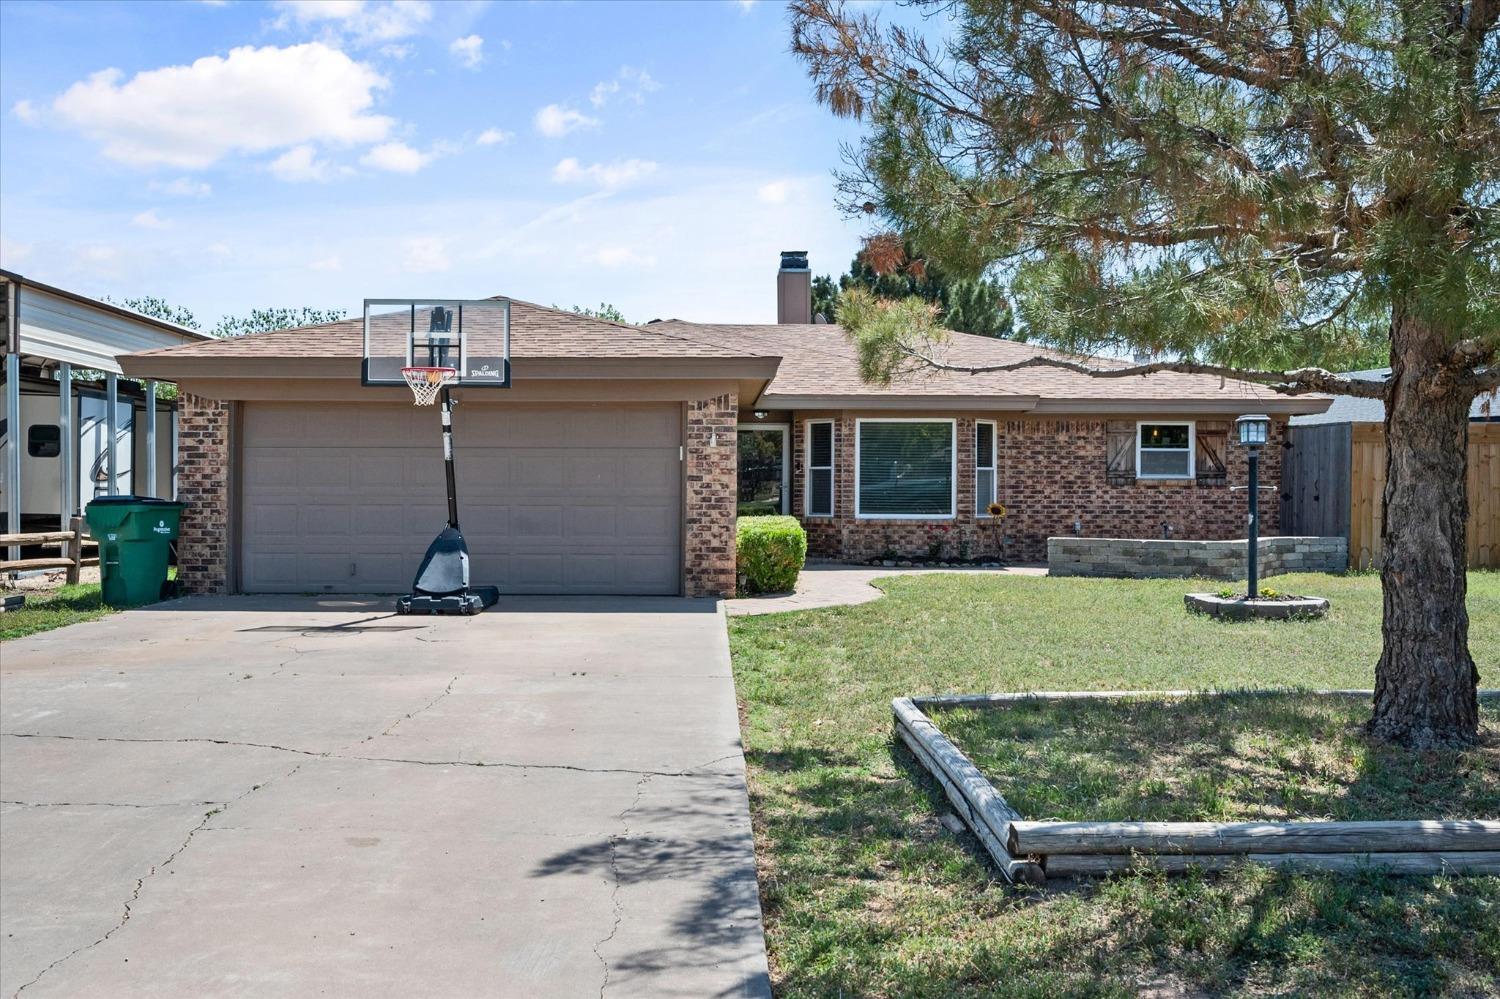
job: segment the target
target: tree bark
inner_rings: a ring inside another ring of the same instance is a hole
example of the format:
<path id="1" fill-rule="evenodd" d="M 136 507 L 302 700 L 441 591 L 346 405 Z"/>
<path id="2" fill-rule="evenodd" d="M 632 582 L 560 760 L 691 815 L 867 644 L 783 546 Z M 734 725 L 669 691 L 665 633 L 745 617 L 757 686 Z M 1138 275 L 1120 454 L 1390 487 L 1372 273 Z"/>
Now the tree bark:
<path id="1" fill-rule="evenodd" d="M 1466 556 L 1468 411 L 1472 401 L 1442 366 L 1451 339 L 1397 303 L 1391 326 L 1392 374 L 1386 401 L 1387 470 L 1382 531 L 1383 651 L 1377 664 L 1373 714 L 1368 729 L 1374 738 L 1416 748 L 1474 742 L 1478 734 L 1477 670 L 1468 648 Z"/>

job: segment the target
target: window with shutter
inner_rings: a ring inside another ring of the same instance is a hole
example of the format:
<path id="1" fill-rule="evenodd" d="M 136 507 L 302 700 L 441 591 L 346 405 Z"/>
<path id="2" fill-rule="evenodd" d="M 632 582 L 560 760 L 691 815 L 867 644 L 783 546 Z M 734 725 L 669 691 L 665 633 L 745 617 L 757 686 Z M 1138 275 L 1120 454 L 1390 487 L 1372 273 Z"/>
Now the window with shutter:
<path id="1" fill-rule="evenodd" d="M 1196 424 L 1196 478 L 1199 484 L 1210 485 L 1224 484 L 1227 480 L 1226 449 L 1230 424 L 1224 421 L 1204 421 Z"/>
<path id="2" fill-rule="evenodd" d="M 976 517 L 989 517 L 988 507 L 995 502 L 997 489 L 996 424 L 990 421 L 977 421 L 975 429 L 975 507 L 974 512 Z"/>
<path id="3" fill-rule="evenodd" d="M 1106 480 L 1111 485 L 1128 485 L 1133 483 L 1136 477 L 1136 425 L 1128 421 L 1108 421 L 1106 425 Z"/>
<path id="4" fill-rule="evenodd" d="M 834 426 L 831 420 L 808 421 L 805 425 L 806 477 L 804 504 L 806 517 L 831 517 L 834 513 Z"/>
<path id="5" fill-rule="evenodd" d="M 956 420 L 898 420 L 870 419 L 856 422 L 856 517 L 868 519 L 945 519 L 955 516 L 956 458 Z"/>
<path id="6" fill-rule="evenodd" d="M 1189 479 L 1194 477 L 1194 427 L 1192 423 L 1142 423 L 1138 424 L 1138 443 L 1136 457 L 1137 479 Z"/>

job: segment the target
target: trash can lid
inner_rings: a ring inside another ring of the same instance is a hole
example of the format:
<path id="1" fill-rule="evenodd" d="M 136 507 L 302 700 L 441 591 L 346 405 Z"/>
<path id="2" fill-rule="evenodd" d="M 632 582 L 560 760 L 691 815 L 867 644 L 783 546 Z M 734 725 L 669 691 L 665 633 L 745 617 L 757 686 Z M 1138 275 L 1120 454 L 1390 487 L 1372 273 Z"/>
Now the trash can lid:
<path id="1" fill-rule="evenodd" d="M 89 502 L 86 506 L 103 505 L 137 505 L 182 507 L 186 505 L 180 502 L 153 497 L 146 497 L 131 495 L 111 495 L 97 498 Z"/>

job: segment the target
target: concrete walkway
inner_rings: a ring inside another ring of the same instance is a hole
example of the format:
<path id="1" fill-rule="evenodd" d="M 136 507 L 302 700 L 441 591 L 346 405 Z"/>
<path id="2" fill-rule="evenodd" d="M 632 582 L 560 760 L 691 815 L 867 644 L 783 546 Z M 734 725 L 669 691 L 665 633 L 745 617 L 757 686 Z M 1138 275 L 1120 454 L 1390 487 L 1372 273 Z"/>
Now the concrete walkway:
<path id="1" fill-rule="evenodd" d="M 477 618 L 394 618 L 385 600 L 244 597 L 177 601 L 5 644 L 0 653 L 0 986 L 6 996 L 323 997 L 769 996 L 745 781 L 723 620 L 715 602 L 666 599 L 511 598 Z"/>
<path id="2" fill-rule="evenodd" d="M 953 573 L 979 575 L 1046 576 L 1045 566 L 1015 566 L 996 569 L 966 568 L 899 568 L 859 566 L 839 564 L 808 564 L 801 573 L 794 593 L 737 598 L 725 604 L 726 613 L 735 616 L 759 615 L 824 607 L 862 604 L 878 599 L 885 593 L 872 585 L 874 580 L 899 575 Z"/>

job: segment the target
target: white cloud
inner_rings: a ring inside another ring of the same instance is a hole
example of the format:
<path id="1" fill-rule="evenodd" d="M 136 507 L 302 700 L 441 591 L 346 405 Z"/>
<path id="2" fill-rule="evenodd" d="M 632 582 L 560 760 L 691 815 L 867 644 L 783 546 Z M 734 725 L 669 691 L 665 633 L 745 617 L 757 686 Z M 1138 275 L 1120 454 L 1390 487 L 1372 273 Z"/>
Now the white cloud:
<path id="1" fill-rule="evenodd" d="M 188 177 L 181 177 L 169 182 L 151 181 L 147 187 L 153 192 L 176 197 L 182 197 L 201 198 L 209 196 L 212 192 L 212 188 L 209 183 L 192 179 Z"/>
<path id="2" fill-rule="evenodd" d="M 317 158 L 315 148 L 309 144 L 303 144 L 288 150 L 268 165 L 270 170 L 277 179 L 288 182 L 322 182 L 331 179 L 335 172 L 333 164 L 326 160 Z"/>
<path id="3" fill-rule="evenodd" d="M 449 51 L 459 62 L 463 66 L 470 69 L 477 69 L 482 63 L 484 58 L 482 48 L 484 40 L 477 33 L 453 40 L 449 46 Z"/>
<path id="4" fill-rule="evenodd" d="M 136 214 L 131 221 L 133 225 L 139 228 L 158 230 L 166 229 L 171 227 L 171 222 L 161 218 L 154 208 Z"/>
<path id="5" fill-rule="evenodd" d="M 539 109 L 535 114 L 534 123 L 538 133 L 551 138 L 559 138 L 579 129 L 595 127 L 600 124 L 599 119 L 588 116 L 574 109 L 555 104 L 549 104 Z"/>
<path id="6" fill-rule="evenodd" d="M 39 114 L 34 104 L 30 100 L 22 99 L 17 101 L 13 104 L 12 113 L 19 119 L 28 123 L 33 123 L 38 120 Z"/>
<path id="7" fill-rule="evenodd" d="M 450 265 L 445 242 L 438 237 L 419 237 L 405 240 L 403 266 L 408 273 L 428 273 L 447 270 Z"/>
<path id="8" fill-rule="evenodd" d="M 232 249 L 227 243 L 220 241 L 212 244 L 206 247 L 206 251 L 211 255 L 222 259 L 232 256 Z"/>
<path id="9" fill-rule="evenodd" d="M 623 65 L 615 78 L 597 83 L 590 94 L 590 102 L 596 108 L 601 108 L 618 94 L 638 105 L 643 103 L 646 94 L 659 90 L 661 85 L 645 70 Z"/>
<path id="10" fill-rule="evenodd" d="M 319 42 L 287 47 L 238 47 L 225 56 L 202 57 L 188 66 L 173 66 L 142 72 L 125 82 L 119 69 L 105 69 L 72 86 L 52 103 L 61 120 L 102 143 L 106 157 L 138 166 L 165 165 L 189 169 L 205 168 L 232 152 L 261 152 L 316 140 L 343 144 L 381 141 L 389 132 L 393 119 L 371 113 L 375 91 L 389 85 L 376 71 Z"/>
<path id="11" fill-rule="evenodd" d="M 413 45 L 401 43 L 390 43 L 380 47 L 378 54 L 397 61 L 405 60 L 415 52 Z"/>
<path id="12" fill-rule="evenodd" d="M 418 172 L 438 156 L 437 152 L 422 152 L 402 142 L 391 142 L 373 146 L 360 160 L 361 164 L 377 169 L 397 173 L 412 174 Z"/>
<path id="13" fill-rule="evenodd" d="M 761 185 L 757 191 L 758 200 L 764 204 L 773 205 L 785 204 L 791 191 L 791 183 L 785 180 L 778 180 Z"/>
<path id="14" fill-rule="evenodd" d="M 630 267 L 649 269 L 656 265 L 657 259 L 654 255 L 642 254 L 628 247 L 613 246 L 601 248 L 591 256 L 599 266 L 611 269 Z"/>
<path id="15" fill-rule="evenodd" d="M 328 272 L 334 272 L 342 270 L 342 262 L 340 257 L 336 254 L 310 262 L 308 266 L 313 270 Z"/>
<path id="16" fill-rule="evenodd" d="M 589 183 L 607 189 L 615 189 L 637 181 L 655 172 L 658 165 L 653 161 L 637 159 L 619 160 L 609 163 L 597 163 L 584 166 L 575 158 L 569 157 L 559 161 L 553 169 L 552 178 L 556 183 Z"/>
<path id="17" fill-rule="evenodd" d="M 735 2 L 740 9 L 742 13 L 749 13 L 755 6 L 758 0 L 735 0 Z"/>
<path id="18" fill-rule="evenodd" d="M 382 3 L 368 3 L 363 0 L 280 0 L 276 5 L 282 12 L 274 23 L 275 27 L 285 30 L 296 28 L 319 28 L 332 37 L 346 38 L 356 45 L 373 45 L 389 42 L 415 34 L 432 20 L 432 4 L 426 0 L 392 0 Z"/>
<path id="19" fill-rule="evenodd" d="M 486 129 L 480 133 L 476 140 L 478 145 L 483 146 L 499 145 L 507 143 L 514 137 L 513 133 L 494 127 Z"/>

